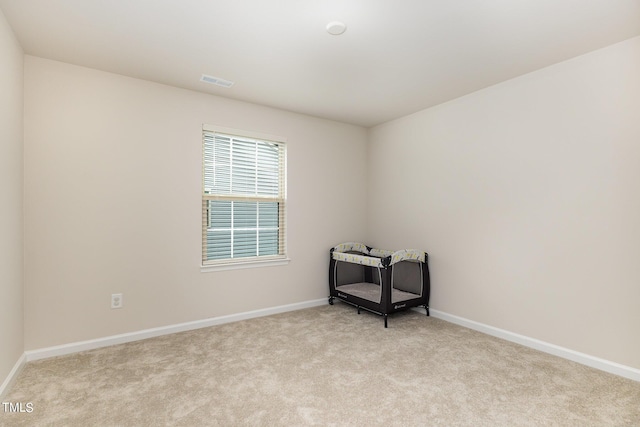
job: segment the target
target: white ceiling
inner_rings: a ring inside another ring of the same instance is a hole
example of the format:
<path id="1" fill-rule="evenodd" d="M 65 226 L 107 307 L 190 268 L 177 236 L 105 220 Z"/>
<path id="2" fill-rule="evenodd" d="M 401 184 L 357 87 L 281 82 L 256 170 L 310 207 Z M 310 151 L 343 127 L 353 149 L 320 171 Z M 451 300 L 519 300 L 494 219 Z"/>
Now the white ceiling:
<path id="1" fill-rule="evenodd" d="M 0 0 L 0 6 L 27 54 L 57 60 L 180 87 L 369 127 L 429 107 L 511 78 L 640 34 L 640 0 L 181 0 Z M 199 82 L 203 73 L 236 82 L 230 89 Z M 324 26 L 336 19 L 347 24 L 347 31 L 341 36 L 328 35 Z"/>

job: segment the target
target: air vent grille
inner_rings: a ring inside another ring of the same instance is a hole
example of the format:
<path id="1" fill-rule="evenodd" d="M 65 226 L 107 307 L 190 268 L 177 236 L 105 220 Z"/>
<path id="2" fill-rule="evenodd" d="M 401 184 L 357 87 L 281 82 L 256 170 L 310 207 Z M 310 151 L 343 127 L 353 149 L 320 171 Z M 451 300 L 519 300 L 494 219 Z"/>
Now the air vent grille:
<path id="1" fill-rule="evenodd" d="M 203 82 L 216 85 L 227 88 L 231 87 L 234 83 L 235 82 L 233 82 L 216 77 L 208 75 L 203 74 L 200 80 Z"/>

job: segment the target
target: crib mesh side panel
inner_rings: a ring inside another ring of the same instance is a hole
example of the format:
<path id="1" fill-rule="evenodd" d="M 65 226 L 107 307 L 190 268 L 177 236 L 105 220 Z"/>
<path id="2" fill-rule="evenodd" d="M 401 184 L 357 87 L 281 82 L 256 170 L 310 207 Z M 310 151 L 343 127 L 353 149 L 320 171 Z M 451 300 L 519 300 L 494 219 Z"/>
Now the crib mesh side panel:
<path id="1" fill-rule="evenodd" d="M 336 287 L 348 284 L 356 283 L 360 283 L 365 281 L 365 266 L 361 265 L 344 262 L 336 262 L 335 267 L 335 275 L 336 281 L 335 285 Z"/>
<path id="2" fill-rule="evenodd" d="M 367 266 L 365 268 L 365 278 L 366 282 L 373 283 L 377 285 L 380 285 L 380 278 L 381 280 L 379 268 Z"/>
<path id="3" fill-rule="evenodd" d="M 422 275 L 421 264 L 418 262 L 406 261 L 402 261 L 393 265 L 393 288 L 419 295 L 422 295 Z"/>

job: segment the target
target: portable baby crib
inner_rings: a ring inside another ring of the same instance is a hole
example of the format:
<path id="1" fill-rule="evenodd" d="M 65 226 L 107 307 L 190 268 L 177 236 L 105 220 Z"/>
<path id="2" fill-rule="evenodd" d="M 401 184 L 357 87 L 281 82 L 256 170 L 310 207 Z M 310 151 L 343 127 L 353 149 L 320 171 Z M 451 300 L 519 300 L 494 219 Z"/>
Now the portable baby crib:
<path id="1" fill-rule="evenodd" d="M 429 313 L 430 280 L 427 253 L 415 250 L 406 250 L 390 251 L 372 248 L 361 243 L 341 243 L 330 250 L 329 286 L 330 286 L 329 304 L 333 305 L 335 298 L 357 307 L 359 315 L 361 308 L 383 316 L 385 329 L 387 325 L 387 318 L 389 314 L 413 307 L 424 306 L 428 317 Z"/>

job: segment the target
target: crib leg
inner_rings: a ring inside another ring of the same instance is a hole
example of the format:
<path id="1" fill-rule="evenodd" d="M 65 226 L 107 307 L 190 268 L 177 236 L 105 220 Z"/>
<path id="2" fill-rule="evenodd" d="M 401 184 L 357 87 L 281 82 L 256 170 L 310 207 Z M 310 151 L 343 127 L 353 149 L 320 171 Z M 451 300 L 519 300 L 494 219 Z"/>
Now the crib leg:
<path id="1" fill-rule="evenodd" d="M 330 296 L 329 295 L 328 300 L 329 305 L 333 305 L 334 303 L 334 297 Z"/>
<path id="2" fill-rule="evenodd" d="M 384 327 L 387 328 L 388 328 L 388 325 L 387 320 L 388 316 L 387 314 L 383 314 L 384 320 Z"/>
<path id="3" fill-rule="evenodd" d="M 357 313 L 360 314 L 360 306 L 357 306 Z"/>
<path id="4" fill-rule="evenodd" d="M 430 316 L 429 310 L 429 306 L 427 305 L 424 306 L 426 310 L 426 316 Z"/>

